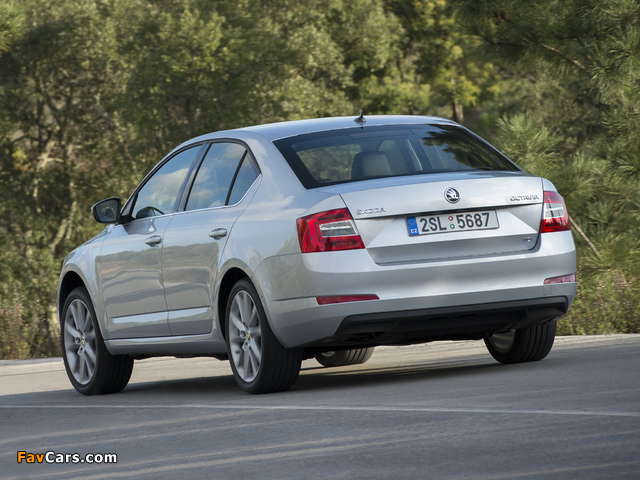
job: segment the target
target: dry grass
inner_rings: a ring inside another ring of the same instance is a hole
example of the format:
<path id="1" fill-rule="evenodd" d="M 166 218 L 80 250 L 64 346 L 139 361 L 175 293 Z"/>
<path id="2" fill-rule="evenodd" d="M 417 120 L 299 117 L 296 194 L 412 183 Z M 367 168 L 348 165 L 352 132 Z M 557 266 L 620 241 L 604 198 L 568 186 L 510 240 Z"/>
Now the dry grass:
<path id="1" fill-rule="evenodd" d="M 17 285 L 11 286 L 5 283 L 0 283 L 0 359 L 15 359 L 60 356 L 58 329 L 52 327 L 51 315 L 36 301 L 27 305 Z"/>

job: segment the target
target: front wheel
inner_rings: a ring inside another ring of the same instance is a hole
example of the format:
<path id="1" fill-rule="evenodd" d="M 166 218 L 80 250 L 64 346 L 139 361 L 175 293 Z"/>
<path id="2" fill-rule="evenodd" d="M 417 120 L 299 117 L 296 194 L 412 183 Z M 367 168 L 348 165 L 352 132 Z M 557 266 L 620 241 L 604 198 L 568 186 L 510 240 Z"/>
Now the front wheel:
<path id="1" fill-rule="evenodd" d="M 227 346 L 231 366 L 235 378 L 240 387 L 249 393 L 255 394 L 277 392 L 289 389 L 297 379 L 301 368 L 302 356 L 302 349 L 288 349 L 281 345 L 273 333 L 267 321 L 265 313 L 256 290 L 249 280 L 243 279 L 235 284 L 230 294 L 226 315 Z"/>
<path id="2" fill-rule="evenodd" d="M 540 360 L 546 357 L 550 351 L 554 343 L 556 328 L 556 320 L 553 320 L 543 325 L 537 325 L 511 331 L 504 333 L 496 333 L 484 339 L 486 346 L 493 358 L 502 363 L 506 364 L 527 362 Z"/>
<path id="3" fill-rule="evenodd" d="M 131 376 L 133 365 L 133 359 L 127 356 L 111 355 L 106 348 L 97 321 L 95 311 L 88 293 L 86 289 L 82 287 L 72 291 L 65 302 L 62 314 L 61 329 L 61 339 L 64 363 L 67 374 L 72 384 L 77 391 L 85 395 L 113 393 L 121 391 L 127 384 Z"/>

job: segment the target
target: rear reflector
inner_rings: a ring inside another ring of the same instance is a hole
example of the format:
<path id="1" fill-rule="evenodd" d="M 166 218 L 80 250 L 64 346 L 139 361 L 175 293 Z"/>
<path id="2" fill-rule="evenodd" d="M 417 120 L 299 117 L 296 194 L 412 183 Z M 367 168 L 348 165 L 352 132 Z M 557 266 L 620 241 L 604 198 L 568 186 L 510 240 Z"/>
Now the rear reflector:
<path id="1" fill-rule="evenodd" d="M 332 296 L 316 297 L 317 303 L 320 305 L 334 304 L 341 303 L 353 302 L 362 301 L 377 300 L 380 298 L 376 295 L 351 295 L 347 296 Z"/>
<path id="2" fill-rule="evenodd" d="M 571 229 L 570 224 L 569 217 L 564 200 L 557 192 L 549 191 L 544 191 L 543 208 L 543 217 L 541 223 L 540 232 L 544 233 L 562 231 L 566 231 Z"/>
<path id="3" fill-rule="evenodd" d="M 363 249 L 364 245 L 360 235 L 357 233 L 354 222 L 348 210 L 345 208 L 322 212 L 302 217 L 297 219 L 297 227 L 299 243 L 302 253 L 359 249 Z"/>
<path id="4" fill-rule="evenodd" d="M 547 285 L 552 284 L 569 283 L 576 282 L 576 275 L 574 274 L 570 274 L 572 275 L 568 275 L 550 278 L 544 280 L 544 284 Z"/>

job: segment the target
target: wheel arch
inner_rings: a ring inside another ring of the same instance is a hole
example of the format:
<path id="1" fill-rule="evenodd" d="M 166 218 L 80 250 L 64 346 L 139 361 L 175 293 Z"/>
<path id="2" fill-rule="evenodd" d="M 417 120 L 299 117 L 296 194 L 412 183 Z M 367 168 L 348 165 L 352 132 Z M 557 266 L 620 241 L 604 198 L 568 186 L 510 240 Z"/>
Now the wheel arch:
<path id="1" fill-rule="evenodd" d="M 77 288 L 82 287 L 86 289 L 96 314 L 96 320 L 101 334 L 105 339 L 105 329 L 101 320 L 102 310 L 94 297 L 94 292 L 91 287 L 90 283 L 85 280 L 81 274 L 74 270 L 70 269 L 64 273 L 59 282 L 58 293 L 58 310 L 59 324 L 61 324 L 63 311 L 67 299 L 71 292 Z"/>
<path id="2" fill-rule="evenodd" d="M 245 271 L 237 267 L 233 267 L 226 272 L 223 277 L 219 286 L 217 299 L 218 321 L 220 330 L 225 341 L 227 337 L 225 316 L 230 294 L 233 287 L 239 280 L 245 278 L 252 282 L 255 285 L 253 281 Z"/>
<path id="3" fill-rule="evenodd" d="M 80 275 L 74 271 L 69 271 L 61 278 L 58 290 L 58 308 L 59 316 L 61 315 L 67 298 L 72 291 L 77 288 L 82 287 L 88 290 L 86 284 Z M 60 317 L 58 321 L 61 321 Z"/>

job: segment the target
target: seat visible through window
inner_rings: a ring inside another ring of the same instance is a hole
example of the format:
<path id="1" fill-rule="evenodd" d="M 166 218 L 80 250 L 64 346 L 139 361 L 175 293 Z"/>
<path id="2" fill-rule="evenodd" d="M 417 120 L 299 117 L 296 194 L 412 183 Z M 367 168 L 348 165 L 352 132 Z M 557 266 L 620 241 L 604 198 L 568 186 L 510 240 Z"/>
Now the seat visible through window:
<path id="1" fill-rule="evenodd" d="M 351 179 L 362 179 L 378 177 L 390 176 L 392 173 L 388 158 L 383 152 L 376 151 L 374 152 L 360 152 L 355 155 L 353 161 Z"/>

